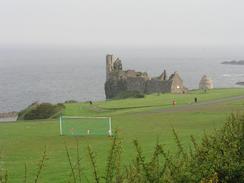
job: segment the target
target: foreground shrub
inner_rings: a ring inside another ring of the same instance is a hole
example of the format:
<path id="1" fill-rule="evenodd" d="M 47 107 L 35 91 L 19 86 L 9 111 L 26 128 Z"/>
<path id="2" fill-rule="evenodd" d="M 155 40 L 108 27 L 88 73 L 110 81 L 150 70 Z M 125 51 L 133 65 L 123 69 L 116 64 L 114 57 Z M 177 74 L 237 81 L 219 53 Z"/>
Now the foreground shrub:
<path id="1" fill-rule="evenodd" d="M 169 153 L 164 150 L 163 146 L 158 143 L 156 145 L 151 159 L 147 161 L 139 144 L 138 141 L 134 141 L 134 144 L 137 155 L 132 162 L 130 162 L 128 166 L 121 168 L 120 160 L 121 154 L 121 143 L 117 136 L 114 137 L 110 152 L 108 157 L 107 166 L 105 174 L 99 175 L 97 170 L 95 153 L 94 153 L 89 146 L 89 155 L 91 162 L 94 179 L 90 182 L 104 182 L 108 183 L 112 182 L 117 183 L 159 183 L 163 182 L 174 183 L 218 183 L 240 183 L 244 182 L 244 155 L 243 151 L 244 139 L 244 116 L 232 115 L 230 117 L 222 129 L 216 130 L 214 134 L 210 135 L 205 135 L 201 142 L 198 144 L 192 136 L 193 148 L 187 151 L 185 151 L 175 131 L 173 131 L 178 149 L 178 152 L 174 154 Z M 76 178 L 76 173 L 72 175 Z"/>
<path id="2" fill-rule="evenodd" d="M 146 159 L 141 148 L 139 143 L 135 139 L 134 144 L 136 155 L 133 161 L 127 163 L 126 167 L 121 165 L 122 146 L 121 139 L 116 135 L 113 137 L 111 147 L 108 156 L 106 166 L 103 173 L 99 172 L 96 161 L 97 154 L 92 150 L 92 147 L 88 146 L 88 156 L 91 164 L 90 171 L 94 174 L 90 177 L 87 177 L 83 171 L 88 169 L 88 167 L 82 167 L 79 143 L 77 139 L 76 153 L 70 152 L 69 148 L 65 144 L 66 154 L 70 168 L 70 173 L 67 182 L 71 183 L 90 182 L 94 182 L 99 183 L 103 182 L 108 183 L 190 183 L 244 183 L 244 116 L 236 115 L 232 114 L 227 121 L 222 129 L 216 131 L 211 135 L 205 135 L 199 144 L 192 136 L 193 148 L 186 151 L 183 147 L 177 134 L 174 129 L 173 132 L 178 149 L 177 153 L 172 153 L 166 152 L 162 145 L 157 142 L 151 157 L 151 159 Z M 38 167 L 34 182 L 38 182 L 46 161 L 48 159 L 46 149 L 45 149 L 42 157 L 38 165 Z M 0 166 L 0 183 L 4 183 L 8 182 L 8 173 Z M 26 167 L 24 176 L 25 183 L 28 177 Z"/>
<path id="3" fill-rule="evenodd" d="M 6 169 L 4 168 L 2 160 L 2 155 L 0 150 L 0 183 L 7 183 L 8 181 L 8 173 Z"/>
<path id="4" fill-rule="evenodd" d="M 211 177 L 216 174 L 218 178 L 219 182 L 232 182 L 239 183 L 244 182 L 244 156 L 243 152 L 244 134 L 244 117 L 236 115 L 231 115 L 228 120 L 228 121 L 221 130 L 216 131 L 214 135 L 209 136 L 205 135 L 201 143 L 198 146 L 195 142 L 194 151 L 191 156 L 187 169 L 191 175 L 195 175 L 197 181 L 206 179 Z"/>
<path id="5" fill-rule="evenodd" d="M 39 103 L 35 103 L 28 107 L 24 110 L 19 113 L 19 119 L 24 120 L 44 119 L 46 119 L 58 116 L 63 110 L 66 107 L 62 104 L 58 104 L 54 105 L 49 103 L 45 103 L 37 104 Z"/>

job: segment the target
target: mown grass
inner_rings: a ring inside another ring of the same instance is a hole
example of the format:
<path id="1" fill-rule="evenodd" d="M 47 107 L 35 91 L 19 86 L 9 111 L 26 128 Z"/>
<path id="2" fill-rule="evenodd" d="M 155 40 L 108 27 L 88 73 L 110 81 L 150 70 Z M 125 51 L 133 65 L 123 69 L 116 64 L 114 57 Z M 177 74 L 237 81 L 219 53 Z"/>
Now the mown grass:
<path id="1" fill-rule="evenodd" d="M 135 155 L 135 150 L 132 141 L 136 138 L 141 144 L 146 157 L 150 155 L 157 140 L 167 149 L 175 152 L 176 146 L 172 132 L 172 128 L 175 129 L 183 144 L 186 148 L 190 146 L 190 135 L 193 135 L 197 139 L 201 138 L 204 133 L 210 133 L 216 128 L 220 128 L 231 111 L 244 111 L 244 100 L 234 101 L 230 101 L 219 104 L 213 104 L 191 111 L 171 112 L 167 113 L 155 112 L 156 109 L 171 107 L 171 99 L 176 97 L 177 105 L 191 103 L 196 95 L 200 101 L 233 96 L 244 95 L 244 89 L 219 89 L 207 92 L 207 94 L 196 91 L 186 95 L 181 95 L 163 94 L 159 96 L 155 95 L 148 96 L 144 99 L 131 99 L 101 102 L 96 102 L 94 105 L 105 111 L 95 111 L 90 105 L 85 103 L 73 104 L 67 104 L 65 114 L 68 115 L 108 115 L 112 116 L 113 126 L 113 130 L 117 129 L 123 145 L 122 163 L 126 163 Z M 0 166 L 8 169 L 10 182 L 21 182 L 24 178 L 24 172 L 25 162 L 27 166 L 28 179 L 34 180 L 34 176 L 37 170 L 37 164 L 45 147 L 47 148 L 47 154 L 48 160 L 46 165 L 40 178 L 43 182 L 56 182 L 58 183 L 67 182 L 70 174 L 69 164 L 66 155 L 64 143 L 66 143 L 71 153 L 71 157 L 76 153 L 76 138 L 73 137 L 59 136 L 59 128 L 58 120 L 38 120 L 36 121 L 21 121 L 14 123 L 0 123 L 0 154 L 1 152 Z M 90 137 L 86 136 L 78 138 L 80 152 L 82 156 L 81 165 L 88 177 L 92 173 L 88 155 L 87 146 L 91 144 L 93 151 L 97 152 L 98 172 L 104 172 L 106 157 L 113 139 L 103 136 L 96 136 Z M 154 107 L 142 107 L 148 105 Z M 120 108 L 130 108 L 128 109 L 118 109 Z"/>
<path id="2" fill-rule="evenodd" d="M 207 101 L 215 99 L 219 99 L 234 96 L 244 95 L 244 88 L 227 88 L 225 89 L 216 89 L 210 90 L 205 93 L 204 91 L 200 90 L 190 91 L 186 94 L 156 94 L 146 95 L 145 98 L 137 98 L 133 99 L 133 98 L 118 100 L 113 100 L 93 102 L 93 106 L 88 103 L 80 103 L 66 104 L 66 109 L 64 115 L 76 115 L 83 116 L 81 115 L 98 116 L 109 115 L 122 113 L 129 112 L 138 112 L 148 110 L 155 108 L 168 108 L 172 107 L 172 101 L 176 99 L 177 105 L 191 104 L 194 103 L 194 98 L 197 97 L 199 102 Z"/>

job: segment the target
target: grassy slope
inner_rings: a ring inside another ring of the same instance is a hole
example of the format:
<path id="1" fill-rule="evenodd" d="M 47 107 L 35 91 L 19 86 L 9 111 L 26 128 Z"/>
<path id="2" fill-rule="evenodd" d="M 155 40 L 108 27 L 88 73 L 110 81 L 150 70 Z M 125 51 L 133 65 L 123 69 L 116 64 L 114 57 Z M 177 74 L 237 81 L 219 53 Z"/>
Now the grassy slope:
<path id="1" fill-rule="evenodd" d="M 153 113 L 154 108 L 161 108 L 172 107 L 171 102 L 174 97 L 178 104 L 190 103 L 196 95 L 200 101 L 239 95 L 244 95 L 244 89 L 225 89 L 223 90 L 214 90 L 206 94 L 196 91 L 187 95 L 177 95 L 167 94 L 158 96 L 154 95 L 147 96 L 145 99 L 134 99 L 120 100 L 105 102 L 97 102 L 92 107 L 87 104 L 68 104 L 65 113 L 67 115 L 109 115 L 113 117 L 113 125 L 114 129 L 118 129 L 123 142 L 124 152 L 122 157 L 126 160 L 131 158 L 134 152 L 132 140 L 137 139 L 143 143 L 142 146 L 146 155 L 149 155 L 156 141 L 157 137 L 161 143 L 165 144 L 165 148 L 174 151 L 175 147 L 174 139 L 172 135 L 172 127 L 175 128 L 186 147 L 190 146 L 189 139 L 190 133 L 199 139 L 205 131 L 209 133 L 215 128 L 220 127 L 230 112 L 240 110 L 244 111 L 244 100 L 229 102 L 222 104 L 213 104 L 192 112 L 177 112 L 177 114 L 172 112 L 168 113 Z M 0 124 L 0 151 L 5 165 L 9 170 L 10 182 L 19 182 L 23 179 L 24 171 L 24 164 L 27 163 L 29 174 L 30 177 L 35 171 L 36 164 L 45 145 L 47 146 L 49 159 L 46 168 L 42 175 L 43 182 L 66 182 L 68 176 L 70 171 L 64 149 L 64 141 L 73 151 L 75 148 L 75 139 L 71 137 L 60 137 L 58 124 L 57 120 L 49 120 L 45 121 L 24 121 L 16 123 L 6 123 Z M 95 151 L 98 152 L 97 157 L 99 167 L 99 171 L 103 171 L 107 153 L 112 139 L 105 137 L 80 137 L 80 146 L 83 157 L 82 163 L 89 175 L 89 163 L 87 160 L 87 145 L 91 144 Z M 151 107 L 142 107 L 144 106 L 153 106 Z"/>
<path id="2" fill-rule="evenodd" d="M 148 95 L 144 98 L 140 99 L 126 99 L 120 100 L 104 101 L 96 102 L 91 105 L 88 103 L 81 103 L 67 104 L 66 109 L 64 115 L 92 116 L 106 116 L 119 114 L 127 112 L 137 112 L 149 110 L 156 108 L 167 108 L 172 107 L 172 102 L 175 98 L 177 105 L 190 104 L 194 102 L 194 98 L 197 97 L 199 102 L 204 101 L 223 98 L 231 96 L 235 96 L 244 95 L 244 88 L 231 88 L 229 89 L 217 89 L 211 90 L 206 93 L 198 90 L 189 92 L 190 93 L 182 95 L 166 94 L 162 94 L 158 96 L 157 94 Z"/>

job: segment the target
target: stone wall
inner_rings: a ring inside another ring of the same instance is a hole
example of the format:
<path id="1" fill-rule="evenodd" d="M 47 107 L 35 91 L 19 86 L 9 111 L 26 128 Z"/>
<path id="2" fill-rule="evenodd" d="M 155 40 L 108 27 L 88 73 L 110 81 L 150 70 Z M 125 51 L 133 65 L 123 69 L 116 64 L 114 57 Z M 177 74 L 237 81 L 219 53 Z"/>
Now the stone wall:
<path id="1" fill-rule="evenodd" d="M 168 81 L 161 80 L 151 79 L 153 80 L 148 80 L 146 84 L 145 93 L 149 94 L 152 93 L 166 93 L 170 92 L 170 86 Z"/>
<path id="2" fill-rule="evenodd" d="M 127 77 L 126 82 L 126 86 L 128 91 L 139 91 L 140 93 L 144 93 L 145 91 L 146 83 L 146 79 L 142 77 Z"/>
<path id="3" fill-rule="evenodd" d="M 126 80 L 122 79 L 117 80 L 113 79 L 109 79 L 111 80 L 106 81 L 105 86 L 105 94 L 107 99 L 113 98 L 121 92 L 126 91 L 127 89 Z"/>
<path id="4" fill-rule="evenodd" d="M 170 91 L 172 93 L 182 93 L 186 92 L 187 89 L 185 88 L 183 84 L 183 80 L 182 80 L 177 72 L 175 72 L 175 73 L 171 75 L 169 79 Z"/>

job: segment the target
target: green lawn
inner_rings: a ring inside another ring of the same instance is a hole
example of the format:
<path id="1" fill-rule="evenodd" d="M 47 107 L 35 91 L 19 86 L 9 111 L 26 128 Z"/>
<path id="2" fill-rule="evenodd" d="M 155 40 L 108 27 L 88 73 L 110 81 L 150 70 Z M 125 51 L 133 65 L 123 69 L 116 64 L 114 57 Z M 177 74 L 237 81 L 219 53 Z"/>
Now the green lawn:
<path id="1" fill-rule="evenodd" d="M 135 152 L 132 143 L 133 139 L 138 139 L 142 146 L 146 156 L 149 157 L 158 138 L 160 143 L 164 144 L 167 150 L 174 151 L 176 147 L 172 133 L 172 128 L 175 128 L 182 142 L 187 149 L 190 145 L 190 135 L 194 135 L 197 139 L 201 138 L 204 132 L 211 133 L 213 130 L 222 126 L 231 111 L 244 111 L 244 99 L 224 102 L 220 104 L 211 104 L 198 109 L 193 107 L 193 111 L 169 112 L 160 112 L 160 109 L 169 108 L 173 108 L 171 104 L 172 100 L 176 99 L 178 105 L 190 104 L 196 96 L 200 102 L 210 100 L 234 96 L 244 95 L 244 89 L 239 89 L 215 89 L 205 94 L 200 91 L 194 91 L 184 95 L 162 94 L 160 96 L 154 95 L 150 95 L 143 99 L 132 99 L 96 102 L 92 105 L 86 103 L 68 104 L 66 106 L 65 115 L 91 116 L 112 116 L 113 130 L 117 129 L 123 145 L 123 163 L 127 163 L 133 156 Z M 70 172 L 70 170 L 64 147 L 65 141 L 74 156 L 76 141 L 74 137 L 63 136 L 59 136 L 59 127 L 58 120 L 38 120 L 36 121 L 22 121 L 14 123 L 0 123 L 0 166 L 4 167 L 8 169 L 10 182 L 21 182 L 24 177 L 24 165 L 27 164 L 28 177 L 33 181 L 33 176 L 36 170 L 36 165 L 41 156 L 42 150 L 47 147 L 49 161 L 48 160 L 41 177 L 42 182 L 51 182 L 58 183 L 67 182 Z M 85 173 L 89 176 L 91 173 L 91 169 L 87 153 L 87 146 L 90 144 L 97 153 L 97 163 L 99 167 L 99 172 L 103 172 L 107 155 L 111 142 L 110 138 L 102 136 L 79 137 L 80 150 L 82 157 L 82 164 Z"/>
<path id="2" fill-rule="evenodd" d="M 189 104 L 194 103 L 194 98 L 197 97 L 199 102 L 206 101 L 214 99 L 218 99 L 227 97 L 234 96 L 244 95 L 244 88 L 228 88 L 224 89 L 215 89 L 207 91 L 207 93 L 199 90 L 191 91 L 186 94 L 159 94 L 161 95 L 156 94 L 148 95 L 144 98 L 138 99 L 127 99 L 107 101 L 102 101 L 96 102 L 91 105 L 88 103 L 83 103 L 67 104 L 64 114 L 65 115 L 92 116 L 107 116 L 112 115 L 129 112 L 140 112 L 157 108 L 168 108 L 172 107 L 172 101 L 176 99 L 177 105 Z"/>

